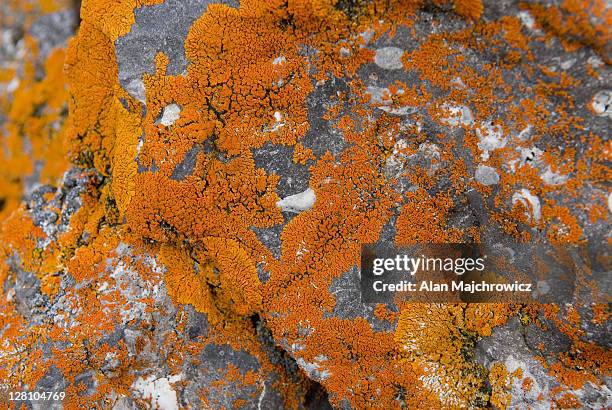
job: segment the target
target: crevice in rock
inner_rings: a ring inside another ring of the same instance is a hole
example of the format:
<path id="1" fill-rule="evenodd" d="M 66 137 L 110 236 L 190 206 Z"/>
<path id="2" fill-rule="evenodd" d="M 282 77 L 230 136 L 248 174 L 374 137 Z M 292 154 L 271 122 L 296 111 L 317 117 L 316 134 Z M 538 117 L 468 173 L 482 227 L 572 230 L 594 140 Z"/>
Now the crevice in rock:
<path id="1" fill-rule="evenodd" d="M 306 372 L 301 372 L 294 358 L 276 344 L 271 332 L 267 327 L 264 319 L 258 313 L 249 317 L 252 323 L 264 350 L 268 355 L 272 363 L 282 365 L 289 376 L 298 381 L 301 375 L 306 375 Z M 334 409 L 329 402 L 327 391 L 321 384 L 313 380 L 306 378 L 307 383 L 304 387 L 306 392 L 304 403 L 304 408 L 312 410 L 321 410 Z"/>

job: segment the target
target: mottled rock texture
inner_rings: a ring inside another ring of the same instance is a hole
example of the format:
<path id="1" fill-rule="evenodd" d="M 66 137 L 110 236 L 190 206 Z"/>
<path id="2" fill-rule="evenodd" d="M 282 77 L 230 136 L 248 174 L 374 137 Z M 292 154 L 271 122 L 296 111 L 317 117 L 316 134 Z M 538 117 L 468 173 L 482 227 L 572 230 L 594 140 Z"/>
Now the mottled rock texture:
<path id="1" fill-rule="evenodd" d="M 360 247 L 365 243 L 478 242 L 579 243 L 609 258 L 610 232 L 611 23 L 612 11 L 604 0 L 481 1 L 477 0 L 291 0 L 287 1 L 85 0 L 81 4 L 64 0 L 10 0 L 0 3 L 0 408 L 182 409 L 553 408 L 612 408 L 609 305 L 562 305 L 361 303 L 359 281 Z M 65 391 L 65 399 L 9 401 L 9 392 Z"/>

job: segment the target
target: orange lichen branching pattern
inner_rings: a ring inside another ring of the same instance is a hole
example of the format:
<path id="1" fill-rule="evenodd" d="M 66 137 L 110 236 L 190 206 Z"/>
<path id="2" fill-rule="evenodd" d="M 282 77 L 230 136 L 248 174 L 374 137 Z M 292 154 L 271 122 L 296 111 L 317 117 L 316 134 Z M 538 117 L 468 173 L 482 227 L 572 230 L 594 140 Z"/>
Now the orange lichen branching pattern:
<path id="1" fill-rule="evenodd" d="M 360 244 L 373 242 L 379 237 L 381 229 L 391 216 L 390 208 L 399 198 L 387 185 L 380 163 L 375 160 L 386 148 L 378 139 L 378 132 L 385 127 L 382 123 L 370 126 L 363 132 L 345 136 L 356 145 L 345 150 L 337 162 L 330 152 L 323 155 L 311 169 L 310 185 L 317 197 L 313 208 L 295 217 L 285 226 L 281 235 L 282 251 L 279 263 L 267 264 L 272 274 L 265 286 L 265 310 L 269 325 L 276 337 L 294 341 L 293 354 L 313 372 L 315 378 L 323 383 L 331 394 L 331 401 L 337 404 L 341 397 L 347 397 L 357 408 L 380 402 L 381 407 L 393 405 L 395 397 L 417 377 L 411 369 L 404 369 L 382 358 L 387 354 L 394 355 L 392 337 L 389 333 L 375 333 L 364 319 L 351 320 L 325 317 L 334 310 L 334 297 L 327 291 L 332 281 L 359 263 Z M 316 346 L 329 345 L 324 358 Z M 368 375 L 376 376 L 367 383 Z M 303 320 L 305 311 L 308 322 Z M 412 403 L 412 397 L 404 399 Z"/>
<path id="2" fill-rule="evenodd" d="M 447 226 L 446 218 L 449 211 L 453 206 L 453 201 L 448 196 L 440 195 L 436 197 L 432 197 L 424 190 L 420 190 L 407 194 L 406 203 L 402 208 L 396 222 L 397 233 L 396 234 L 396 244 L 403 245 L 422 243 L 454 243 L 461 242 L 463 237 L 462 231 L 456 228 Z"/>
<path id="3" fill-rule="evenodd" d="M 224 323 L 224 317 L 229 318 L 235 315 L 246 316 L 257 312 L 261 309 L 262 301 L 262 289 L 255 267 L 246 251 L 234 240 L 210 237 L 203 241 L 204 249 L 190 252 L 186 249 L 179 249 L 165 245 L 161 249 L 162 260 L 168 268 L 165 279 L 170 293 L 179 303 L 192 304 L 196 309 L 209 315 L 209 319 L 212 324 Z"/>
<path id="4" fill-rule="evenodd" d="M 134 102 L 120 87 L 117 80 L 117 65 L 113 45 L 107 36 L 88 20 L 84 20 L 76 37 L 71 41 L 66 59 L 66 70 L 71 92 L 70 105 L 70 113 L 67 132 L 70 142 L 70 155 L 73 162 L 86 167 L 94 167 L 101 175 L 109 176 L 111 172 L 111 161 L 118 132 L 120 136 L 119 147 L 126 148 L 130 152 L 133 122 L 119 101 L 120 96 L 133 103 L 129 108 L 134 109 Z M 120 165 L 124 174 L 123 167 L 130 167 L 126 165 Z"/>
<path id="5" fill-rule="evenodd" d="M 402 353 L 402 361 L 410 365 L 417 365 L 424 373 L 420 380 L 425 388 L 435 393 L 446 407 L 461 408 L 488 401 L 487 383 L 493 385 L 496 381 L 495 371 L 491 371 L 487 381 L 487 370 L 475 362 L 474 358 L 469 356 L 470 348 L 480 336 L 490 336 L 492 327 L 504 324 L 510 316 L 517 311 L 509 305 L 458 305 L 412 304 L 403 308 L 398 322 L 395 338 L 399 345 Z"/>

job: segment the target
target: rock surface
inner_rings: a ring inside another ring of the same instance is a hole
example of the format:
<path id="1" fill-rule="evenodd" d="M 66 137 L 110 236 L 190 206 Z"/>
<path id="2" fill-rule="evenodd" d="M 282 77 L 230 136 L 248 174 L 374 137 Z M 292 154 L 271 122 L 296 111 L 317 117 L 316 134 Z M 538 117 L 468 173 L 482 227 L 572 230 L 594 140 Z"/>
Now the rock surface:
<path id="1" fill-rule="evenodd" d="M 352 1 L 295 0 L 290 2 L 159 0 L 84 1 L 79 11 L 71 1 L 3 2 L 0 6 L 0 304 L 0 406 L 18 408 L 22 401 L 9 402 L 9 391 L 65 392 L 63 400 L 23 400 L 27 408 L 177 409 L 182 408 L 308 409 L 417 408 L 610 408 L 610 326 L 608 304 L 564 305 L 361 303 L 360 296 L 360 248 L 365 243 L 473 242 L 588 243 L 594 252 L 609 252 L 610 204 L 610 9 L 600 1 Z"/>

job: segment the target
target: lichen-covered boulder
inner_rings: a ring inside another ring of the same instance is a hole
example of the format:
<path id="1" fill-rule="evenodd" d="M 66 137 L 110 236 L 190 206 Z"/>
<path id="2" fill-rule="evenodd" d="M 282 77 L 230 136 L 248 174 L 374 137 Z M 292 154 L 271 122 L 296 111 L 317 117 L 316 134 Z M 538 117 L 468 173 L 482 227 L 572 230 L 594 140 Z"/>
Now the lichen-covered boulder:
<path id="1" fill-rule="evenodd" d="M 78 7 L 69 1 L 31 1 L 0 4 L 0 286 L 0 404 L 14 408 L 211 409 L 520 408 L 611 408 L 609 305 L 364 303 L 360 296 L 360 253 L 362 244 L 470 243 L 584 244 L 609 257 L 611 76 L 610 71 L 610 8 L 602 1 L 359 0 L 221 1 L 165 0 L 86 0 Z M 63 392 L 47 401 L 15 392 Z"/>

